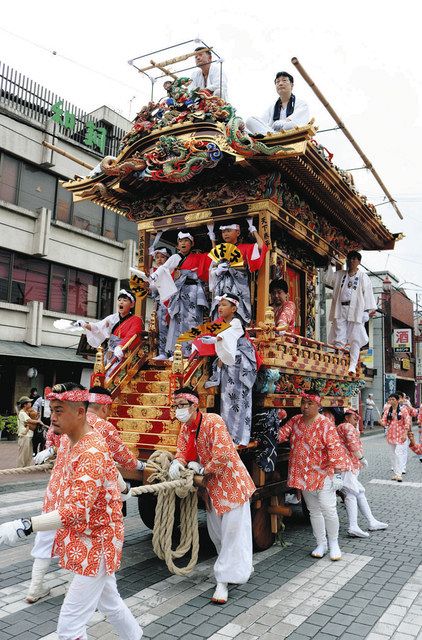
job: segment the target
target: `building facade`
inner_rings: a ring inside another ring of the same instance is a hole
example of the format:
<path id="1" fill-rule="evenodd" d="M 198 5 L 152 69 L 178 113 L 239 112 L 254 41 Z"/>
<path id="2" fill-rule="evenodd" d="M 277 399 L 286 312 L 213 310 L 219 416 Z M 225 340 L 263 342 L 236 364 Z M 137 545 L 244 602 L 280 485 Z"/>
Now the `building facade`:
<path id="1" fill-rule="evenodd" d="M 88 380 L 91 363 L 76 355 L 77 335 L 60 333 L 53 324 L 56 319 L 98 319 L 113 312 L 121 282 L 129 277 L 129 267 L 136 264 L 137 231 L 135 223 L 88 201 L 72 202 L 72 196 L 61 186 L 61 182 L 77 175 L 86 175 L 106 154 L 117 155 L 119 141 L 132 124 L 105 106 L 90 114 L 86 114 L 22 75 L 0 64 L 0 386 L 0 415 L 13 412 L 16 399 L 36 386 L 40 393 L 45 385 L 61 380 Z M 59 148 L 65 156 L 50 147 Z"/>

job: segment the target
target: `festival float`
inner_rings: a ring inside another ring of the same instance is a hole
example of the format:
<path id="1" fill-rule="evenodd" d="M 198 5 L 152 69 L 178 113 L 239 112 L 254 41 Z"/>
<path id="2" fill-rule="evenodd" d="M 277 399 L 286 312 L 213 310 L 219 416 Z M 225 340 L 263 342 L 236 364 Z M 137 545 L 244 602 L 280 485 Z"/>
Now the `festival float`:
<path id="1" fill-rule="evenodd" d="M 317 129 L 313 121 L 300 128 L 253 138 L 233 106 L 204 89 L 192 89 L 188 77 L 173 78 L 166 86 L 167 96 L 159 102 L 151 101 L 139 111 L 131 130 L 124 136 L 118 157 L 106 157 L 91 174 L 63 184 L 76 200 L 88 199 L 138 223 L 138 269 L 147 273 L 151 266 L 147 250 L 154 235 L 161 230 L 167 246 L 175 246 L 178 229 L 194 230 L 196 250 L 210 251 L 205 225 L 212 223 L 242 223 L 251 216 L 268 249 L 262 268 L 250 275 L 252 322 L 248 330 L 262 363 L 253 391 L 253 430 L 250 444 L 239 449 L 257 487 L 252 503 L 253 532 L 256 549 L 265 549 L 273 543 L 281 516 L 291 512 L 284 504 L 289 449 L 279 446 L 276 467 L 269 470 L 261 453 L 267 437 L 276 434 L 278 409 L 289 411 L 300 406 L 300 393 L 312 387 L 320 392 L 325 406 L 346 406 L 365 383 L 361 365 L 354 376 L 348 374 L 349 352 L 316 340 L 316 314 L 317 268 L 327 265 L 328 258 L 340 266 L 350 250 L 392 250 L 396 237 L 385 227 L 374 206 L 356 190 L 352 174 L 335 166 L 332 154 L 314 139 Z M 219 393 L 204 386 L 210 375 L 209 357 L 198 353 L 186 358 L 177 344 L 173 361 L 154 362 L 157 351 L 157 318 L 147 313 L 147 286 L 131 281 L 138 294 L 136 312 L 141 315 L 148 330 L 126 346 L 124 360 L 108 374 L 110 364 L 105 368 L 102 347 L 97 352 L 92 384 L 104 384 L 113 395 L 111 420 L 121 433 L 122 440 L 144 461 L 156 450 L 175 452 L 178 428 L 170 407 L 172 390 L 190 384 L 199 394 L 202 411 L 218 411 Z M 295 332 L 278 331 L 269 299 L 269 281 L 280 276 L 289 281 L 290 296 L 296 305 Z M 153 526 L 154 504 L 147 496 L 138 498 L 141 517 L 148 526 Z"/>

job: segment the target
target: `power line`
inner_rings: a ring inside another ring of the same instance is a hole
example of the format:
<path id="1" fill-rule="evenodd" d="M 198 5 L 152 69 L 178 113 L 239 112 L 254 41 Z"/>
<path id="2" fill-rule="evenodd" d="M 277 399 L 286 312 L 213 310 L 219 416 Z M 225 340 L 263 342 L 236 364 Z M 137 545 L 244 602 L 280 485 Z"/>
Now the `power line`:
<path id="1" fill-rule="evenodd" d="M 32 40 L 18 34 L 12 32 L 4 27 L 0 27 L 0 30 L 12 36 L 22 40 L 38 48 L 43 51 L 53 55 L 62 59 L 90 72 L 103 77 L 116 83 L 141 93 L 140 87 L 135 87 L 124 82 L 120 80 L 93 68 L 79 62 L 70 58 L 59 53 L 55 50 L 48 49 L 48 48 Z"/>

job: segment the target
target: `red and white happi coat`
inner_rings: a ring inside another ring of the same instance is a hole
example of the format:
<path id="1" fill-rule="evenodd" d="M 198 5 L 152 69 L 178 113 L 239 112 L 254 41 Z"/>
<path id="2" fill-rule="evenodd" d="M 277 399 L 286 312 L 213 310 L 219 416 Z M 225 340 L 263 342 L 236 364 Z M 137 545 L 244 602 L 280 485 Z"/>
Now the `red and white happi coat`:
<path id="1" fill-rule="evenodd" d="M 114 461 L 126 469 L 133 470 L 137 468 L 137 460 L 127 447 L 122 441 L 119 433 L 115 426 L 110 422 L 99 417 L 94 413 L 88 410 L 86 419 L 89 425 L 99 433 L 105 440 Z"/>
<path id="2" fill-rule="evenodd" d="M 283 326 L 287 326 L 289 332 L 294 333 L 295 327 L 296 306 L 294 302 L 288 300 L 284 304 L 277 307 L 273 307 L 274 311 L 275 326 L 278 327 Z"/>
<path id="3" fill-rule="evenodd" d="M 288 482 L 289 487 L 310 491 L 322 490 L 326 476 L 333 475 L 335 468 L 343 471 L 351 469 L 350 459 L 343 446 L 334 424 L 324 416 L 318 415 L 312 423 L 308 425 L 304 423 L 302 414 L 298 414 L 292 418 L 280 428 L 278 436 L 279 443 L 290 439 L 291 449 L 289 459 Z"/>
<path id="4" fill-rule="evenodd" d="M 55 465 L 49 486 L 56 497 L 56 505 L 63 527 L 57 530 L 53 548 L 52 555 L 58 555 L 60 566 L 77 574 L 88 576 L 98 575 L 101 559 L 104 558 L 106 574 L 113 574 L 120 565 L 124 534 L 120 491 L 118 484 L 116 467 L 104 439 L 93 430 L 86 434 L 72 447 L 68 437 L 62 437 Z M 55 473 L 56 468 L 61 471 Z"/>
<path id="5" fill-rule="evenodd" d="M 350 470 L 356 473 L 358 471 L 362 468 L 362 464 L 358 459 L 363 457 L 363 447 L 358 430 L 350 422 L 345 422 L 337 426 L 337 431 L 340 437 L 341 442 L 344 449 L 344 453 L 349 456 L 351 464 Z"/>
<path id="6" fill-rule="evenodd" d="M 407 433 L 411 426 L 411 417 L 408 409 L 404 406 L 400 406 L 400 419 L 397 419 L 397 411 L 393 410 L 391 419 L 387 418 L 390 410 L 390 404 L 385 409 L 381 421 L 382 425 L 386 428 L 386 439 L 389 444 L 403 444 L 407 439 Z"/>
<path id="7" fill-rule="evenodd" d="M 204 466 L 205 474 L 211 476 L 206 487 L 212 504 L 217 514 L 221 515 L 240 506 L 249 500 L 255 490 L 255 486 L 245 466 L 241 460 L 231 437 L 223 420 L 219 415 L 210 413 L 203 413 L 196 441 L 198 459 L 201 465 Z M 176 458 L 185 466 L 188 462 L 186 458 L 190 428 L 187 424 L 182 423 L 177 442 Z"/>

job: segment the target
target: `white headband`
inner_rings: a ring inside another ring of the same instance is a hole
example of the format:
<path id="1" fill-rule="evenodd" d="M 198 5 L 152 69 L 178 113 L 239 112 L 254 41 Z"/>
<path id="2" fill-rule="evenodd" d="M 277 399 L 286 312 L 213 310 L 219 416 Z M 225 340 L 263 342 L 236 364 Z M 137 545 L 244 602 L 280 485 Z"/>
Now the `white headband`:
<path id="1" fill-rule="evenodd" d="M 118 298 L 125 296 L 131 300 L 133 302 L 135 302 L 135 298 L 132 293 L 131 293 L 124 289 L 122 289 L 119 291 Z"/>
<path id="2" fill-rule="evenodd" d="M 179 232 L 177 238 L 179 240 L 186 238 L 187 238 L 193 242 L 194 242 L 194 240 L 193 236 L 189 233 Z"/>
<path id="3" fill-rule="evenodd" d="M 168 249 L 164 247 L 162 247 L 154 250 L 154 256 L 158 253 L 160 253 L 168 257 L 170 256 L 170 253 Z"/>
<path id="4" fill-rule="evenodd" d="M 236 230 L 240 231 L 240 226 L 237 224 L 234 224 L 230 225 L 220 226 L 220 231 L 229 230 Z"/>
<path id="5" fill-rule="evenodd" d="M 215 299 L 218 303 L 219 302 L 224 299 L 228 301 L 237 307 L 239 306 L 239 300 L 235 300 L 237 299 L 231 297 L 230 294 L 224 294 L 220 296 L 216 296 Z"/>

